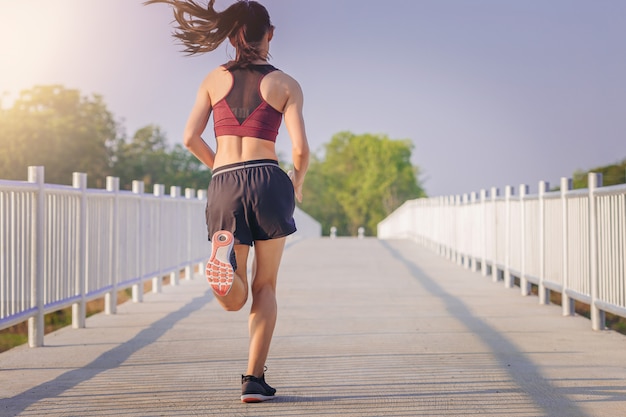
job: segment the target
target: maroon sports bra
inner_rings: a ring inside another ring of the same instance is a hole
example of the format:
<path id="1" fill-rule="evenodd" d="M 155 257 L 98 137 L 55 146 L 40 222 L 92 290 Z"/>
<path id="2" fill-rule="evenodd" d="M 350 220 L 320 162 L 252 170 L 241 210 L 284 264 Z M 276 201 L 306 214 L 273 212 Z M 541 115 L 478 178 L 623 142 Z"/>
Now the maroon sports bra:
<path id="1" fill-rule="evenodd" d="M 261 97 L 260 84 L 265 75 L 277 70 L 274 66 L 268 64 L 258 65 L 252 64 L 245 68 L 229 69 L 228 63 L 225 67 L 232 75 L 233 83 L 227 95 L 213 106 L 214 131 L 216 136 L 229 135 L 254 137 L 275 142 L 282 119 L 282 113 L 274 108 Z"/>

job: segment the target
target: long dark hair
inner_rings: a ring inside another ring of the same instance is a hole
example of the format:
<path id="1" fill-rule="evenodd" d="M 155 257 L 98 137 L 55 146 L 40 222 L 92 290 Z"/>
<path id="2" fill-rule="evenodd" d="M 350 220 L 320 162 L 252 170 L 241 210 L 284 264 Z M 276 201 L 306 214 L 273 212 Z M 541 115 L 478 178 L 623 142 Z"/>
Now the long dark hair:
<path id="1" fill-rule="evenodd" d="M 214 9 L 215 0 L 210 0 L 207 6 L 203 7 L 194 0 L 148 0 L 143 4 L 165 3 L 173 6 L 175 19 L 178 24 L 174 36 L 180 40 L 185 47 L 184 52 L 191 55 L 214 51 L 227 37 L 234 44 L 237 55 L 235 59 L 236 65 L 244 67 L 253 61 L 259 59 L 264 60 L 268 58 L 259 49 L 259 43 L 267 32 L 273 28 L 268 12 L 264 6 L 255 1 L 239 0 L 220 13 Z"/>

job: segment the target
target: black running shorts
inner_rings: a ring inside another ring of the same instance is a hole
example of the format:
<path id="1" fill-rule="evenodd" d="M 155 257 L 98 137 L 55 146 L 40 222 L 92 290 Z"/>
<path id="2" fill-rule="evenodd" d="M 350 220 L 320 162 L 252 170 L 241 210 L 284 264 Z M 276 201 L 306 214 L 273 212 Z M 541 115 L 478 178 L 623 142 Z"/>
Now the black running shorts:
<path id="1" fill-rule="evenodd" d="M 244 244 L 252 246 L 254 241 L 284 237 L 297 231 L 294 220 L 295 200 L 293 182 L 274 160 L 254 160 L 223 166 L 215 169 L 208 189 L 206 212 L 206 218 L 209 240 L 216 231 L 225 230 L 232 232 L 235 239 L 235 244 Z"/>

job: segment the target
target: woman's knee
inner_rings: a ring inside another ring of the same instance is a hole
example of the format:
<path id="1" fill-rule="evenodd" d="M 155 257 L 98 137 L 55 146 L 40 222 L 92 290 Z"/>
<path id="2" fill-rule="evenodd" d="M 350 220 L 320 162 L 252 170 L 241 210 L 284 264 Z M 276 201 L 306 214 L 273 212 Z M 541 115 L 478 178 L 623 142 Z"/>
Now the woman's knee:
<path id="1" fill-rule="evenodd" d="M 242 309 L 246 303 L 248 299 L 248 291 L 247 282 L 241 279 L 236 279 L 234 283 L 230 293 L 223 297 L 218 297 L 218 301 L 225 311 L 238 311 Z"/>
<path id="2" fill-rule="evenodd" d="M 247 293 L 246 296 L 239 300 L 220 300 L 220 303 L 225 311 L 232 312 L 240 311 L 245 305 L 247 301 Z"/>
<path id="3" fill-rule="evenodd" d="M 257 298 L 261 296 L 274 296 L 275 298 L 276 288 L 275 281 L 267 280 L 268 281 L 253 282 L 252 289 L 251 289 L 253 298 Z"/>
<path id="4" fill-rule="evenodd" d="M 245 304 L 245 301 L 244 303 L 238 304 L 223 304 L 223 307 L 225 311 L 230 312 L 236 312 L 241 310 Z"/>

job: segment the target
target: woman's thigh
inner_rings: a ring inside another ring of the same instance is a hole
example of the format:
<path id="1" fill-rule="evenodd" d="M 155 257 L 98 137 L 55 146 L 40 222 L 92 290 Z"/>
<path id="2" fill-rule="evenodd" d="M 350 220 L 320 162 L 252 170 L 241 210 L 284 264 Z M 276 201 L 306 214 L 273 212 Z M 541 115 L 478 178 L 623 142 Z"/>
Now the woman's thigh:
<path id="1" fill-rule="evenodd" d="M 254 241 L 255 254 L 252 275 L 252 287 L 253 291 L 262 287 L 268 286 L 275 290 L 278 272 L 285 244 L 286 237 L 280 238 Z"/>

